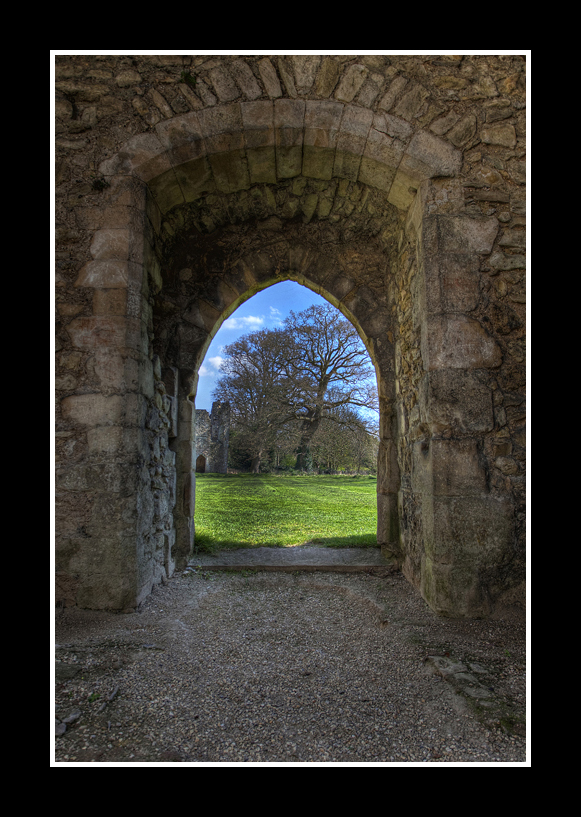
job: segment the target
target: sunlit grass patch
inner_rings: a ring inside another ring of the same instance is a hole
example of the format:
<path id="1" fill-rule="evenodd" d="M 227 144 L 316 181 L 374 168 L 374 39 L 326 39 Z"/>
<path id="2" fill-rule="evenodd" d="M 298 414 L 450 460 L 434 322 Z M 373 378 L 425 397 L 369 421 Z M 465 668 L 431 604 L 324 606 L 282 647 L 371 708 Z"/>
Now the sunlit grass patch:
<path id="1" fill-rule="evenodd" d="M 286 547 L 309 543 L 322 546 L 343 547 L 376 547 L 376 479 L 368 477 L 326 476 L 216 475 L 205 474 L 196 476 L 195 542 L 198 550 L 264 546 Z"/>

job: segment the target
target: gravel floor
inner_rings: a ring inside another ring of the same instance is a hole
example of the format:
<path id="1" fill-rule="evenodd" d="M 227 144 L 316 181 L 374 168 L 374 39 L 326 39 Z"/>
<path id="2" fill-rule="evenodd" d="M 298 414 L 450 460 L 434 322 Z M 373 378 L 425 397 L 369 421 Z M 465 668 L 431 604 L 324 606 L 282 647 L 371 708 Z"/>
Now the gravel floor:
<path id="1" fill-rule="evenodd" d="M 436 618 L 400 574 L 381 577 L 365 574 L 209 573 L 182 573 L 154 591 L 137 613 L 116 615 L 68 609 L 56 611 L 55 711 L 56 715 L 55 763 L 156 764 L 174 763 L 236 764 L 241 763 L 282 764 L 490 763 L 529 765 L 525 732 L 525 622 L 517 616 L 484 622 Z"/>

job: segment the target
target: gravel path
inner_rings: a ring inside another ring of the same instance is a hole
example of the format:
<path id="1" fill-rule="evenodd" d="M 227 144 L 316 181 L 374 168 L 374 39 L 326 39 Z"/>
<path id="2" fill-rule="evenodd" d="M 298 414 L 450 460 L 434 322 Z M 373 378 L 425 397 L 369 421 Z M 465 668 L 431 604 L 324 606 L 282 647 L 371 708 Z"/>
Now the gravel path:
<path id="1" fill-rule="evenodd" d="M 435 617 L 401 575 L 279 573 L 275 572 L 215 573 L 198 571 L 178 575 L 155 591 L 136 613 L 117 615 L 67 609 L 56 612 L 55 708 L 57 717 L 54 763 L 159 764 L 174 762 L 216 764 L 258 763 L 275 764 L 495 763 L 528 765 L 525 732 L 525 623 L 517 617 L 485 621 L 452 620 Z"/>

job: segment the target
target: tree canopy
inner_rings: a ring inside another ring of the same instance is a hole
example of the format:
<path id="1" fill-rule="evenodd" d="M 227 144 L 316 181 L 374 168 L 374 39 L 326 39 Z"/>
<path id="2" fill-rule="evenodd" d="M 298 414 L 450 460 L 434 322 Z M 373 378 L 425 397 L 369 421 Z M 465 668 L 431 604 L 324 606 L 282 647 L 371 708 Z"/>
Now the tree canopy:
<path id="1" fill-rule="evenodd" d="M 253 471 L 257 472 L 265 455 L 273 451 L 287 455 L 296 454 L 296 468 L 308 469 L 311 464 L 314 443 L 318 435 L 323 439 L 323 428 L 335 427 L 352 436 L 368 437 L 373 425 L 369 411 L 377 411 L 377 395 L 374 370 L 365 348 L 354 327 L 331 305 L 313 305 L 299 313 L 291 312 L 280 329 L 263 330 L 246 335 L 224 349 L 226 358 L 221 367 L 222 374 L 213 395 L 216 400 L 228 400 L 231 405 L 231 442 L 250 458 Z M 327 460 L 330 439 L 327 434 Z"/>

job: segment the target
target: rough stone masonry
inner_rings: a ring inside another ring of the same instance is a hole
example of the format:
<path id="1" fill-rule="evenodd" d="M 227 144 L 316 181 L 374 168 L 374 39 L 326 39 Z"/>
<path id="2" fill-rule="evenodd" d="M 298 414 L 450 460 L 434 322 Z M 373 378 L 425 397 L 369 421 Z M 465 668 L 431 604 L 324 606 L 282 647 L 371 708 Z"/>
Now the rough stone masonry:
<path id="1" fill-rule="evenodd" d="M 211 412 L 200 409 L 196 410 L 195 440 L 196 448 L 196 473 L 217 473 L 226 474 L 228 469 L 228 459 L 230 420 L 230 404 L 226 402 L 214 401 Z"/>
<path id="2" fill-rule="evenodd" d="M 376 367 L 381 413 L 378 471 L 378 543 L 437 614 L 452 616 L 487 616 L 499 606 L 524 600 L 525 558 L 525 366 L 526 68 L 524 55 L 160 56 L 68 55 L 55 57 L 56 333 L 56 600 L 61 604 L 116 610 L 135 608 L 157 584 L 187 563 L 195 540 L 195 401 L 198 368 L 220 324 L 247 298 L 279 280 L 292 279 L 322 295 L 354 323 Z"/>

